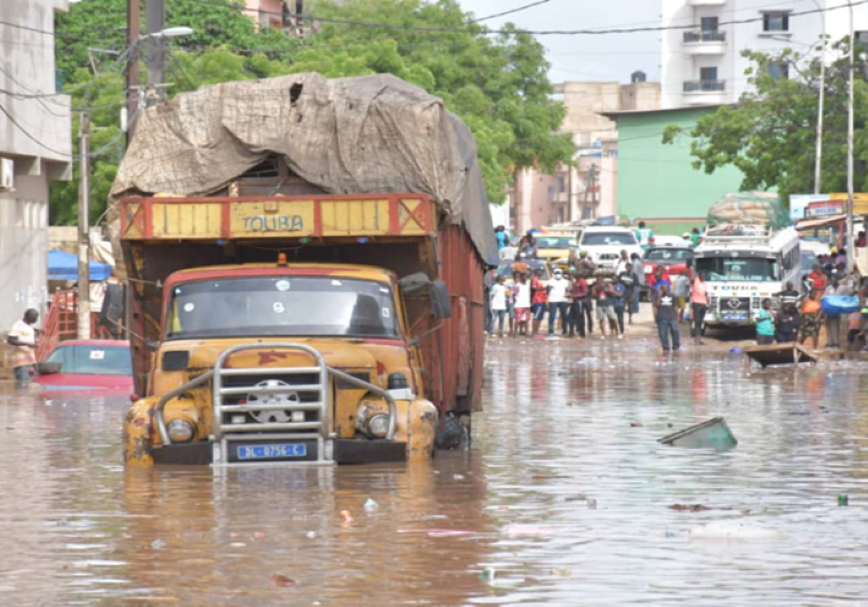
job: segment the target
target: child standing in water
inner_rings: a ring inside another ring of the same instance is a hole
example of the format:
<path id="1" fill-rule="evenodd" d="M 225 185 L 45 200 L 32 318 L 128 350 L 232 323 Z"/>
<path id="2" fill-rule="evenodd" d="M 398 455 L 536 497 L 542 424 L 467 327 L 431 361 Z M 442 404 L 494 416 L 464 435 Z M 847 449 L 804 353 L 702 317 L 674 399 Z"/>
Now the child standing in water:
<path id="1" fill-rule="evenodd" d="M 754 319 L 756 327 L 758 345 L 766 345 L 773 344 L 775 332 L 774 325 L 774 316 L 771 310 L 771 300 L 767 298 L 762 301 L 762 307 L 757 313 Z"/>

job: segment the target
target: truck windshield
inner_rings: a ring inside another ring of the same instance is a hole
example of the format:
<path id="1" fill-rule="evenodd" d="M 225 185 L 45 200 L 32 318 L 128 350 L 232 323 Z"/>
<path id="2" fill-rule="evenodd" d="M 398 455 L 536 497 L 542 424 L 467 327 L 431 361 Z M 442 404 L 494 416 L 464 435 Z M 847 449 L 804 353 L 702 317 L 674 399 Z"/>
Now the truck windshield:
<path id="1" fill-rule="evenodd" d="M 696 269 L 700 272 L 704 272 L 708 281 L 734 281 L 767 282 L 780 280 L 780 272 L 777 260 L 765 258 L 719 257 L 696 259 Z"/>
<path id="2" fill-rule="evenodd" d="M 184 339 L 204 337 L 272 337 L 295 336 L 384 337 L 398 337 L 398 330 L 391 289 L 385 284 L 363 280 L 329 277 L 275 277 L 228 278 L 193 282 L 174 286 L 170 297 L 165 339 Z"/>
<path id="3" fill-rule="evenodd" d="M 581 244 L 587 246 L 625 245 L 636 245 L 637 241 L 633 233 L 627 232 L 586 232 L 583 236 Z"/>
<path id="4" fill-rule="evenodd" d="M 574 239 L 569 236 L 537 236 L 538 248 L 567 249 L 574 243 Z"/>

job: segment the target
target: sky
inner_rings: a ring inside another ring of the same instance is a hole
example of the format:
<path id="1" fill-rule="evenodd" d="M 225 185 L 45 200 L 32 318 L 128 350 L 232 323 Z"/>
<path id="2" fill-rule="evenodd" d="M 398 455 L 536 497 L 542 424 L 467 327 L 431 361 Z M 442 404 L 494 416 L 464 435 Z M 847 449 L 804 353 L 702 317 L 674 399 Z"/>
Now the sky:
<path id="1" fill-rule="evenodd" d="M 629 82 L 631 72 L 638 70 L 646 72 L 649 81 L 660 81 L 660 32 L 616 34 L 585 36 L 541 36 L 537 38 L 547 47 L 547 59 L 553 65 L 549 75 L 553 83 L 568 81 L 610 81 Z M 546 3 L 500 18 L 486 21 L 493 28 L 509 21 L 523 29 L 534 30 L 557 29 L 605 29 L 622 26 L 640 27 L 660 25 L 660 2 L 653 0 L 550 0 Z M 529 4 L 533 0 L 458 0 L 463 8 L 481 17 L 503 12 Z"/>

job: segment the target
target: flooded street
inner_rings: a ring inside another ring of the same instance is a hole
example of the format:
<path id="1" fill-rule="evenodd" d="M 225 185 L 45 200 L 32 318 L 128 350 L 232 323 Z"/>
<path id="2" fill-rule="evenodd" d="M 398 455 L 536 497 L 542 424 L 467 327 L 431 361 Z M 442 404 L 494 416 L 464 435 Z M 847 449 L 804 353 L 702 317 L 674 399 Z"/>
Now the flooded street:
<path id="1" fill-rule="evenodd" d="M 124 471 L 119 438 L 125 404 L 94 399 L 49 403 L 6 390 L 0 402 L 0 544 L 6 557 L 0 565 L 0 601 L 5 604 L 88 604 L 122 602 L 273 604 L 477 604 L 820 605 L 868 601 L 868 524 L 864 518 L 868 495 L 868 379 L 857 362 L 826 363 L 816 368 L 747 371 L 742 358 L 722 350 L 696 355 L 687 349 L 674 361 L 659 361 L 650 341 L 572 343 L 507 341 L 488 344 L 484 413 L 475 417 L 473 451 L 442 453 L 431 463 L 334 468 L 162 469 Z M 725 453 L 666 447 L 656 439 L 718 414 L 725 417 L 740 445 Z M 682 511 L 669 506 L 698 504 L 709 509 Z M 838 507 L 840 494 L 847 494 L 850 506 Z M 341 522 L 343 509 L 355 520 Z"/>

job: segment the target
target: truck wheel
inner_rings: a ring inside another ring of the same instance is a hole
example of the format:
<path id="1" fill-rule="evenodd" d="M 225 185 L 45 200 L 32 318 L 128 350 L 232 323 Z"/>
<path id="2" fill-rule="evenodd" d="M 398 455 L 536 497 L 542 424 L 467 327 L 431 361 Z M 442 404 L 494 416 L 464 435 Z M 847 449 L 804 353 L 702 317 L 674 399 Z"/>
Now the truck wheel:
<path id="1" fill-rule="evenodd" d="M 435 442 L 437 448 L 445 450 L 459 450 L 469 448 L 469 433 L 464 423 L 455 415 L 449 411 L 444 418 L 442 426 L 436 437 Z"/>

